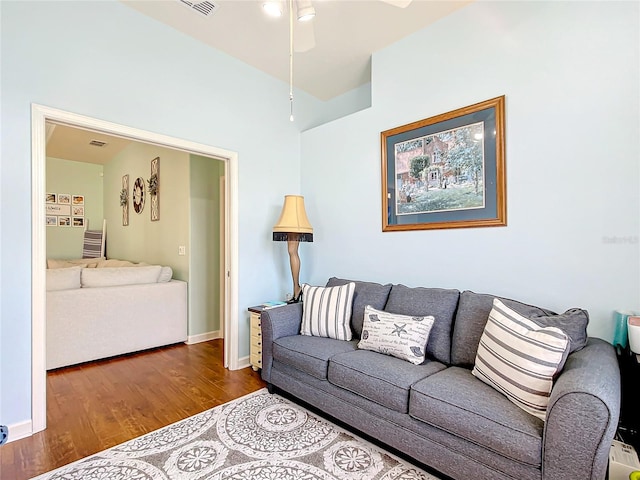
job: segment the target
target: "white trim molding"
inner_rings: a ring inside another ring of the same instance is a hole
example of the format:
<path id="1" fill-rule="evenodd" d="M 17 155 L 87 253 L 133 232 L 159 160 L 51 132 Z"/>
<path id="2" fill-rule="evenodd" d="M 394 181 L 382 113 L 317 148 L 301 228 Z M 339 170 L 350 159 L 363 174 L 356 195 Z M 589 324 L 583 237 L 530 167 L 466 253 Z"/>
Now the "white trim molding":
<path id="1" fill-rule="evenodd" d="M 225 361 L 232 370 L 238 369 L 241 362 L 238 356 L 238 169 L 238 153 L 232 151 L 121 125 L 32 103 L 31 109 L 32 120 L 32 288 L 32 417 L 28 424 L 32 434 L 46 429 L 46 308 L 45 276 L 46 260 L 45 204 L 46 153 L 47 122 L 92 130 L 133 140 L 213 158 L 225 162 L 227 201 L 225 205 L 225 222 L 227 226 L 225 244 L 225 270 L 227 278 L 225 289 L 225 317 L 224 321 Z"/>
<path id="2" fill-rule="evenodd" d="M 251 356 L 247 356 L 238 359 L 238 369 L 246 368 L 251 366 L 250 357 Z"/>
<path id="3" fill-rule="evenodd" d="M 7 442 L 8 443 L 22 439 L 31 436 L 33 431 L 32 422 L 29 420 L 7 426 L 9 431 Z"/>
<path id="4" fill-rule="evenodd" d="M 219 330 L 213 331 L 195 335 L 191 335 L 187 337 L 185 344 L 190 345 L 207 341 L 212 340 L 223 338 L 222 332 Z"/>

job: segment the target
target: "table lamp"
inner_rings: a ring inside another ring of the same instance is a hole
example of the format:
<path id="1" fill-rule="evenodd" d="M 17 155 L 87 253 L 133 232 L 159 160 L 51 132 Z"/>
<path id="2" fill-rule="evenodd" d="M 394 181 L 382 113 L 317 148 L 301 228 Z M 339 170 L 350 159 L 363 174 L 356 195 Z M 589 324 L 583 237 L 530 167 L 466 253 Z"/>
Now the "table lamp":
<path id="1" fill-rule="evenodd" d="M 313 242 L 313 229 L 307 217 L 304 205 L 304 197 L 297 195 L 285 195 L 283 208 L 279 220 L 273 228 L 273 241 L 287 241 L 293 282 L 293 296 L 289 303 L 295 303 L 300 301 L 301 289 L 299 282 L 300 260 L 298 253 L 298 246 L 299 242 Z"/>

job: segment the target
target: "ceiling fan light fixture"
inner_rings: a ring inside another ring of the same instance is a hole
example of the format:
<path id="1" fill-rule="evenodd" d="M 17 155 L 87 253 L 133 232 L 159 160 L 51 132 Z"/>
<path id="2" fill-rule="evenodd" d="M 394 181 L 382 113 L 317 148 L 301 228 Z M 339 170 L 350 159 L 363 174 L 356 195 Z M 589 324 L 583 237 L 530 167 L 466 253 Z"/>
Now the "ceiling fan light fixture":
<path id="1" fill-rule="evenodd" d="M 269 16 L 278 17 L 282 16 L 284 9 L 284 4 L 282 0 L 272 0 L 268 1 L 264 1 L 262 6 L 264 10 Z"/>
<path id="2" fill-rule="evenodd" d="M 313 19 L 316 15 L 315 10 L 310 0 L 297 0 L 296 4 L 297 8 L 297 17 L 298 21 L 303 22 L 309 21 Z"/>

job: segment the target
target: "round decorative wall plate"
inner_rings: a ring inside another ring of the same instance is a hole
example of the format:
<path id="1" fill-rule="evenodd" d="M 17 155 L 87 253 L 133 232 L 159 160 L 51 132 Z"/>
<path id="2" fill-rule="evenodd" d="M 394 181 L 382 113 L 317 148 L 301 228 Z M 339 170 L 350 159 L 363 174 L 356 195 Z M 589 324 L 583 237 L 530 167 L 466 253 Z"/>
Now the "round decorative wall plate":
<path id="1" fill-rule="evenodd" d="M 143 177 L 138 177 L 135 181 L 133 188 L 133 207 L 136 213 L 140 214 L 143 211 L 145 199 L 145 183 Z"/>

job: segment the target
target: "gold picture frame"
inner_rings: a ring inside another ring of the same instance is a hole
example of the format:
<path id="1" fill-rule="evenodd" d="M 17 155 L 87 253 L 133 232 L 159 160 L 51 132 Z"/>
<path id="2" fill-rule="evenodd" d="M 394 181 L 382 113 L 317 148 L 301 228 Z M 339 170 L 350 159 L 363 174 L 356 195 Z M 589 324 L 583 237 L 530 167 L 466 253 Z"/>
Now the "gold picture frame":
<path id="1" fill-rule="evenodd" d="M 505 136 L 505 95 L 452 111 L 381 132 L 382 196 L 382 232 L 396 231 L 501 226 L 507 225 L 506 207 Z"/>

